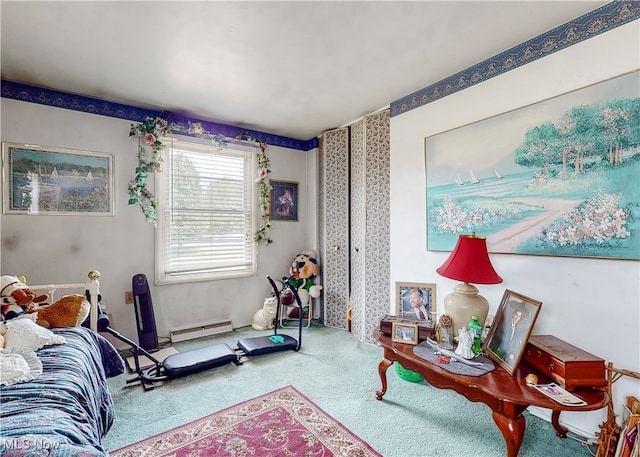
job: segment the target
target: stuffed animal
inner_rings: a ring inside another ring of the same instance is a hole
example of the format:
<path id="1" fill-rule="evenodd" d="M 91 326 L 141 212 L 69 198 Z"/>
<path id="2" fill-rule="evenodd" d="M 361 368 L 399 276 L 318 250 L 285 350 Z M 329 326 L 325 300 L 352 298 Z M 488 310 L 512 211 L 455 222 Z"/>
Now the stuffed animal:
<path id="1" fill-rule="evenodd" d="M 80 326 L 86 320 L 90 313 L 91 305 L 85 295 L 77 294 L 64 295 L 58 300 L 50 305 L 42 306 L 35 305 L 31 307 L 26 311 L 30 313 L 37 312 L 37 316 L 36 323 L 46 328 L 60 328 Z"/>
<path id="2" fill-rule="evenodd" d="M 0 276 L 0 287 L 1 313 L 3 320 L 9 320 L 26 313 L 28 307 L 34 303 L 38 303 L 47 299 L 47 295 L 43 295 L 37 296 L 37 294 L 25 284 L 26 280 L 24 277 L 20 277 L 7 275 Z"/>
<path id="3" fill-rule="evenodd" d="M 288 281 L 291 286 L 296 287 L 304 312 L 308 312 L 310 302 L 311 298 L 318 298 L 324 286 L 314 284 L 313 279 L 319 272 L 319 265 L 317 261 L 317 255 L 315 251 L 311 250 L 307 250 L 295 256 L 289 271 L 292 278 Z M 292 307 L 288 313 L 288 317 L 297 318 L 299 311 L 297 307 Z"/>
<path id="4" fill-rule="evenodd" d="M 259 309 L 253 316 L 252 327 L 257 330 L 263 330 L 270 329 L 274 328 L 274 325 L 277 308 L 277 299 L 274 295 L 273 297 L 269 297 L 264 300 L 263 308 Z"/>

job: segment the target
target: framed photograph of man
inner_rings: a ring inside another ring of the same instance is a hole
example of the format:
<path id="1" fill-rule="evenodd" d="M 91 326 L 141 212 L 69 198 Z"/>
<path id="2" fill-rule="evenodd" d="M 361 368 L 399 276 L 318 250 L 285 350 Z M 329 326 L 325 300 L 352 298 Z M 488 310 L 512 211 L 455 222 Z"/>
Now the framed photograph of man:
<path id="1" fill-rule="evenodd" d="M 419 325 L 415 324 L 392 322 L 392 341 L 407 344 L 418 345 L 418 326 Z"/>
<path id="2" fill-rule="evenodd" d="M 404 318 L 419 319 L 430 321 L 434 321 L 436 316 L 436 285 L 429 283 L 418 283 L 396 282 L 396 314 Z"/>
<path id="3" fill-rule="evenodd" d="M 503 368 L 513 376 L 521 359 L 542 304 L 541 302 L 507 289 L 504 294 L 483 346 L 484 351 Z"/>

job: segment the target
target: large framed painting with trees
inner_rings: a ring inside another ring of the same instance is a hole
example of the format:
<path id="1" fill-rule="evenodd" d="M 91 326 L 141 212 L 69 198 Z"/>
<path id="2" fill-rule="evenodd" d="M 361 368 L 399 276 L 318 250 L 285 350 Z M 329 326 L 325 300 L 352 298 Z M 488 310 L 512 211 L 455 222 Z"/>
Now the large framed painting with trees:
<path id="1" fill-rule="evenodd" d="M 431 251 L 451 251 L 461 233 L 474 232 L 487 238 L 489 252 L 595 258 L 640 259 L 640 72 L 636 71 L 544 101 L 426 138 L 425 151 L 427 214 L 427 249 Z"/>

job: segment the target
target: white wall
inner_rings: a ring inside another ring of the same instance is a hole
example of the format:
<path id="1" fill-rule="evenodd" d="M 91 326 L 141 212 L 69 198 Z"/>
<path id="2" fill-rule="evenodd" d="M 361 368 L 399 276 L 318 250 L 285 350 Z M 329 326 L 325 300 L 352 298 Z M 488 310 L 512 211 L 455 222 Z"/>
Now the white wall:
<path id="1" fill-rule="evenodd" d="M 318 249 L 308 223 L 315 224 L 315 194 L 307 195 L 308 172 L 315 179 L 314 163 L 317 150 L 307 152 L 268 145 L 267 154 L 271 163 L 271 179 L 299 181 L 299 222 L 273 222 L 272 236 L 275 244 L 259 247 L 257 276 L 248 278 L 162 286 L 154 286 L 154 226 L 146 222 L 138 206 L 128 206 L 128 183 L 133 177 L 136 164 L 137 140 L 129 137 L 130 121 L 123 120 L 7 99 L 1 99 L 2 141 L 110 153 L 114 154 L 116 217 L 1 215 L 1 274 L 25 275 L 30 284 L 73 283 L 85 281 L 88 271 L 96 269 L 101 272 L 101 291 L 103 299 L 113 317 L 112 326 L 129 338 L 137 339 L 133 306 L 124 304 L 124 292 L 131 289 L 132 275 L 144 272 L 150 283 L 159 337 L 167 337 L 171 329 L 230 318 L 235 328 L 250 325 L 252 317 L 271 290 L 265 276 L 269 274 L 277 278 L 285 275 L 295 254 L 306 249 Z"/>
<path id="2" fill-rule="evenodd" d="M 456 282 L 440 276 L 434 271 L 448 258 L 448 253 L 426 251 L 426 215 L 424 139 L 429 136 L 515 109 L 638 69 L 640 65 L 639 21 L 635 21 L 474 86 L 391 119 L 391 297 L 396 280 L 436 283 L 438 311 L 443 310 L 443 298 L 451 292 Z M 622 368 L 640 371 L 640 262 L 628 261 L 492 254 L 491 258 L 495 268 L 504 279 L 502 284 L 495 286 L 479 286 L 480 293 L 490 301 L 490 314 L 495 313 L 505 289 L 510 289 L 544 302 L 533 333 L 555 335 Z M 561 419 L 581 431 L 593 433 L 604 419 L 605 410 L 591 413 L 562 413 Z M 623 378 L 614 384 L 615 410 L 620 413 L 624 395 L 640 393 L 639 381 Z"/>

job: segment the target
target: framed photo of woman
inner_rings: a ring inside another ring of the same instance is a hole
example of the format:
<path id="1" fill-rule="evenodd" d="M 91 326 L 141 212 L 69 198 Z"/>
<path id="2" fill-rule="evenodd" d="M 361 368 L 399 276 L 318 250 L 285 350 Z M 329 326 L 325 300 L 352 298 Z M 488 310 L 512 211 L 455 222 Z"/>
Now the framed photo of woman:
<path id="1" fill-rule="evenodd" d="M 507 289 L 504 294 L 483 346 L 484 351 L 510 374 L 514 374 L 521 359 L 542 303 L 538 301 Z"/>

